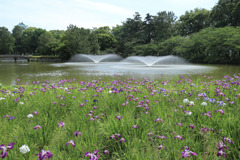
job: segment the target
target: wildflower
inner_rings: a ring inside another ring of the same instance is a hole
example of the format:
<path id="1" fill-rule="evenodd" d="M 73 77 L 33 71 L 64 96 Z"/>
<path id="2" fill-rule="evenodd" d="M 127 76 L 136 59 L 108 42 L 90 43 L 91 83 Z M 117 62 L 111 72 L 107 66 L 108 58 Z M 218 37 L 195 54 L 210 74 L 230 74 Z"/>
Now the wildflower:
<path id="1" fill-rule="evenodd" d="M 74 132 L 74 134 L 77 138 L 78 135 L 82 135 L 82 133 L 78 131 Z"/>
<path id="2" fill-rule="evenodd" d="M 174 137 L 174 139 L 179 138 L 177 139 L 183 140 L 183 138 L 179 135 L 178 135 Z"/>
<path id="3" fill-rule="evenodd" d="M 154 121 L 156 122 L 160 121 L 163 122 L 163 120 L 159 118 L 158 118 Z"/>
<path id="4" fill-rule="evenodd" d="M 17 102 L 20 98 L 17 98 L 13 101 Z"/>
<path id="5" fill-rule="evenodd" d="M 189 124 L 189 128 L 195 129 L 193 128 L 195 128 L 195 125 L 193 124 Z"/>
<path id="6" fill-rule="evenodd" d="M 28 146 L 27 145 L 23 145 L 23 146 L 19 148 L 19 149 L 22 154 L 27 154 L 25 153 L 30 152 L 30 150 Z"/>
<path id="7" fill-rule="evenodd" d="M 114 118 L 119 120 L 124 117 L 119 115 Z"/>
<path id="8" fill-rule="evenodd" d="M 135 128 L 133 129 L 140 128 L 136 125 L 134 125 L 130 128 Z"/>
<path id="9" fill-rule="evenodd" d="M 71 144 L 74 148 L 75 146 L 75 141 L 71 140 L 70 141 L 66 143 L 66 145 Z"/>
<path id="10" fill-rule="evenodd" d="M 0 97 L 0 101 L 6 99 L 4 97 Z"/>
<path id="11" fill-rule="evenodd" d="M 206 128 L 201 128 L 201 131 L 204 132 L 208 132 L 210 130 Z"/>
<path id="12" fill-rule="evenodd" d="M 195 104 L 193 103 L 195 102 L 191 101 L 190 100 L 189 105 L 193 106 Z"/>
<path id="13" fill-rule="evenodd" d="M 191 154 L 195 156 L 197 156 L 197 154 L 195 152 L 189 151 L 189 147 L 185 146 L 184 148 L 186 148 L 182 153 L 181 151 L 182 155 L 182 158 L 189 157 L 190 157 L 190 153 Z"/>
<path id="14" fill-rule="evenodd" d="M 43 128 L 39 125 L 37 125 L 33 128 L 36 130 L 38 128 L 42 129 Z"/>
<path id="15" fill-rule="evenodd" d="M 224 110 L 220 109 L 219 110 L 215 110 L 215 113 L 220 112 L 222 114 L 224 114 Z"/>
<path id="16" fill-rule="evenodd" d="M 23 105 L 25 103 L 23 102 L 19 102 L 19 104 Z"/>
<path id="17" fill-rule="evenodd" d="M 153 137 L 154 134 L 150 132 L 147 134 L 147 136 L 152 135 Z"/>
<path id="18" fill-rule="evenodd" d="M 223 150 L 219 150 L 221 151 L 218 151 L 217 155 L 218 157 L 223 155 L 226 159 L 226 155 L 224 151 L 223 153 Z"/>
<path id="19" fill-rule="evenodd" d="M 90 118 L 89 121 L 95 121 L 95 119 L 94 118 Z"/>
<path id="20" fill-rule="evenodd" d="M 9 117 L 8 121 L 14 119 L 16 119 L 16 117 L 12 117 L 12 116 L 7 115 L 5 116 L 4 115 L 4 119 L 6 117 Z"/>
<path id="21" fill-rule="evenodd" d="M 185 116 L 189 116 L 187 115 L 191 116 L 192 112 L 190 111 L 183 111 L 186 113 Z"/>
<path id="22" fill-rule="evenodd" d="M 226 145 L 223 143 L 218 143 L 218 145 L 217 145 L 219 150 L 223 150 L 224 148 L 227 149 L 228 149 Z"/>
<path id="23" fill-rule="evenodd" d="M 58 125 L 56 126 L 60 127 L 58 126 L 63 127 L 65 124 L 64 123 L 60 121 Z"/>
<path id="24" fill-rule="evenodd" d="M 34 111 L 31 113 L 37 115 L 39 113 L 36 111 Z"/>
<path id="25" fill-rule="evenodd" d="M 211 118 L 211 111 L 206 112 L 208 113 L 204 113 L 201 115 L 205 115 Z"/>
<path id="26" fill-rule="evenodd" d="M 108 150 L 104 150 L 104 152 L 102 153 L 106 154 L 110 154 Z"/>
<path id="27" fill-rule="evenodd" d="M 157 137 L 162 139 L 166 139 L 168 138 L 162 135 L 161 136 L 157 136 Z"/>
<path id="28" fill-rule="evenodd" d="M 27 118 L 33 118 L 33 114 L 29 114 L 28 113 Z"/>
<path id="29" fill-rule="evenodd" d="M 151 141 L 152 141 L 152 137 L 149 137 L 148 140 Z"/>
<path id="30" fill-rule="evenodd" d="M 206 102 L 202 102 L 201 104 L 202 106 L 206 106 L 208 104 Z"/>
<path id="31" fill-rule="evenodd" d="M 8 155 L 7 151 L 8 151 L 13 148 L 13 147 L 15 143 L 9 143 L 7 147 L 6 148 L 4 144 L 1 144 L 0 146 L 0 150 L 2 150 L 0 157 L 3 158 L 4 158 Z"/>
<path id="32" fill-rule="evenodd" d="M 229 137 L 224 137 L 223 140 L 223 142 L 228 141 L 230 144 L 234 144 L 233 143 L 230 139 Z"/>
<path id="33" fill-rule="evenodd" d="M 93 151 L 93 153 L 86 152 L 85 155 L 87 158 L 88 156 L 90 160 L 98 160 L 100 156 L 99 154 L 98 156 L 98 150 L 94 150 L 96 151 Z"/>
<path id="34" fill-rule="evenodd" d="M 124 138 L 122 138 L 118 141 L 121 142 L 126 142 Z"/>
<path id="35" fill-rule="evenodd" d="M 176 123 L 176 125 L 182 126 L 184 124 L 180 123 Z"/>
<path id="36" fill-rule="evenodd" d="M 112 137 L 111 135 L 109 139 L 116 139 L 116 137 L 113 133 Z"/>
<path id="37" fill-rule="evenodd" d="M 47 151 L 43 150 L 39 153 L 35 155 L 39 156 L 38 160 L 42 160 L 51 158 L 53 155 L 49 150 Z"/>
<path id="38" fill-rule="evenodd" d="M 162 145 L 161 145 L 158 147 L 158 151 L 159 150 L 163 148 L 165 151 L 165 147 Z"/>
<path id="39" fill-rule="evenodd" d="M 188 103 L 190 101 L 188 99 L 184 99 L 183 102 L 184 103 Z"/>

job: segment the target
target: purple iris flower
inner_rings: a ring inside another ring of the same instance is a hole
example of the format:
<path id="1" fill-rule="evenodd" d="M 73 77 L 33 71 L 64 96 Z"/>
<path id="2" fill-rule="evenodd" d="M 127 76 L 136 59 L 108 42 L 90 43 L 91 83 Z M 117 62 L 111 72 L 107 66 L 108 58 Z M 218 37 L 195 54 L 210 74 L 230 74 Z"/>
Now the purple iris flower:
<path id="1" fill-rule="evenodd" d="M 224 151 L 223 153 L 223 150 L 219 150 L 221 151 L 218 151 L 217 156 L 219 157 L 220 156 L 224 156 L 226 159 L 226 155 Z"/>
<path id="2" fill-rule="evenodd" d="M 157 136 L 157 137 L 162 139 L 166 139 L 168 138 L 162 135 L 161 136 Z"/>
<path id="3" fill-rule="evenodd" d="M 42 129 L 43 128 L 39 125 L 37 125 L 33 128 L 36 130 L 38 128 Z"/>
<path id="4" fill-rule="evenodd" d="M 195 127 L 195 125 L 193 124 L 189 124 L 189 126 L 187 127 L 194 129 Z"/>
<path id="5" fill-rule="evenodd" d="M 176 123 L 176 125 L 182 126 L 184 124 L 180 123 Z"/>
<path id="6" fill-rule="evenodd" d="M 31 113 L 37 115 L 39 113 L 36 111 L 34 111 Z"/>
<path id="7" fill-rule="evenodd" d="M 118 141 L 121 142 L 126 142 L 124 138 L 122 138 Z"/>
<path id="8" fill-rule="evenodd" d="M 5 116 L 4 117 L 4 118 L 9 117 L 8 121 L 9 120 L 16 119 L 16 117 L 12 117 L 12 116 L 7 115 Z"/>
<path id="9" fill-rule="evenodd" d="M 158 117 L 155 121 L 155 123 L 159 121 L 163 122 L 163 120 L 159 118 Z"/>
<path id="10" fill-rule="evenodd" d="M 233 143 L 230 139 L 229 137 L 224 137 L 223 140 L 223 142 L 228 141 L 230 144 L 234 144 Z"/>
<path id="11" fill-rule="evenodd" d="M 159 150 L 163 148 L 165 151 L 165 147 L 162 145 L 161 145 L 158 147 L 158 151 Z"/>
<path id="12" fill-rule="evenodd" d="M 227 149 L 229 148 L 223 143 L 218 143 L 218 145 L 217 145 L 219 150 L 223 150 L 224 148 Z"/>
<path id="13" fill-rule="evenodd" d="M 13 147 L 15 143 L 9 143 L 7 147 L 6 148 L 4 144 L 1 144 L 0 146 L 0 150 L 2 150 L 0 157 L 3 158 L 4 158 L 8 155 L 7 151 L 8 151 L 13 148 Z"/>
<path id="14" fill-rule="evenodd" d="M 119 115 L 114 118 L 119 120 L 124 117 Z"/>
<path id="15" fill-rule="evenodd" d="M 89 121 L 95 121 L 95 119 L 94 118 L 90 118 Z"/>
<path id="16" fill-rule="evenodd" d="M 177 139 L 183 140 L 183 138 L 179 135 L 178 135 L 174 137 L 174 139 L 179 138 Z"/>
<path id="17" fill-rule="evenodd" d="M 136 125 L 134 125 L 130 128 L 135 128 L 133 129 L 140 128 Z"/>
<path id="18" fill-rule="evenodd" d="M 195 156 L 196 156 L 198 155 L 194 152 L 190 151 L 188 147 L 182 152 L 181 151 L 182 155 L 182 158 L 189 157 L 190 157 L 190 153 L 191 154 Z"/>
<path id="19" fill-rule="evenodd" d="M 111 153 L 107 150 L 103 150 L 105 151 L 102 153 L 106 154 L 110 154 Z"/>
<path id="20" fill-rule="evenodd" d="M 151 141 L 154 139 L 151 137 L 149 137 L 148 140 Z"/>
<path id="21" fill-rule="evenodd" d="M 215 110 L 215 113 L 220 112 L 222 114 L 224 114 L 224 110 L 220 109 L 219 110 Z"/>
<path id="22" fill-rule="evenodd" d="M 51 158 L 53 155 L 50 151 L 47 151 L 43 150 L 39 153 L 35 155 L 38 156 L 38 160 L 42 160 Z"/>
<path id="23" fill-rule="evenodd" d="M 77 132 L 74 132 L 74 134 L 77 138 L 78 135 L 82 135 L 83 134 L 79 131 L 75 131 Z"/>
<path id="24" fill-rule="evenodd" d="M 207 116 L 211 118 L 211 111 L 209 111 L 206 113 L 201 114 Z"/>
<path id="25" fill-rule="evenodd" d="M 58 126 L 63 127 L 65 124 L 64 123 L 60 121 L 58 125 L 56 126 L 60 127 Z"/>
<path id="26" fill-rule="evenodd" d="M 150 132 L 146 135 L 148 136 L 150 135 L 153 136 L 154 134 Z"/>
<path id="27" fill-rule="evenodd" d="M 112 137 L 111 135 L 109 139 L 116 139 L 116 137 L 113 133 Z"/>
<path id="28" fill-rule="evenodd" d="M 208 132 L 210 130 L 206 128 L 201 128 L 201 131 L 204 132 Z"/>
<path id="29" fill-rule="evenodd" d="M 98 160 L 100 156 L 99 154 L 98 156 L 98 150 L 94 150 L 96 151 L 93 151 L 93 153 L 86 152 L 85 155 L 87 157 L 89 157 L 89 160 Z"/>
<path id="30" fill-rule="evenodd" d="M 71 144 L 74 148 L 75 146 L 75 141 L 71 140 L 70 141 L 66 143 L 66 145 Z"/>

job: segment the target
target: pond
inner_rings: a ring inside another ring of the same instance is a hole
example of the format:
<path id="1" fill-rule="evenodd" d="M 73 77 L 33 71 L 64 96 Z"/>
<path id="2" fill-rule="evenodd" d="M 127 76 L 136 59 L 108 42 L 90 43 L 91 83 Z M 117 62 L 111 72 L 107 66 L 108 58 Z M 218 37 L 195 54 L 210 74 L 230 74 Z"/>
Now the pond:
<path id="1" fill-rule="evenodd" d="M 23 82 L 42 81 L 48 80 L 52 82 L 64 79 L 74 79 L 80 80 L 87 81 L 100 78 L 111 79 L 115 78 L 114 75 L 119 75 L 125 78 L 137 78 L 148 77 L 153 80 L 159 80 L 162 74 L 171 77 L 175 77 L 179 75 L 184 75 L 188 74 L 193 76 L 197 75 L 202 74 L 215 77 L 221 79 L 225 75 L 231 75 L 236 73 L 240 73 L 240 66 L 226 65 L 201 65 L 193 64 L 171 65 L 164 65 L 158 64 L 150 66 L 143 64 L 127 62 L 101 62 L 97 63 L 91 62 L 79 62 L 57 63 L 45 63 L 35 62 L 17 61 L 15 64 L 14 61 L 0 61 L 0 83 L 7 84 L 16 84 L 16 79 L 20 79 L 22 83 Z"/>

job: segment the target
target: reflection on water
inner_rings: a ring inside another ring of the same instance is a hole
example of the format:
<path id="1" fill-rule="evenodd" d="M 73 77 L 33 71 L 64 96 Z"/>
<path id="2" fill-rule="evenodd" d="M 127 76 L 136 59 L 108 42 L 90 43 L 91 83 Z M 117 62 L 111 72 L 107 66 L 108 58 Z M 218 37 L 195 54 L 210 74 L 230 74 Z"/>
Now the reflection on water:
<path id="1" fill-rule="evenodd" d="M 168 76 L 172 76 L 188 74 L 194 75 L 198 74 L 213 75 L 222 79 L 223 75 L 230 75 L 240 72 L 240 66 L 222 65 L 191 65 L 193 64 L 185 65 L 158 65 L 148 66 L 141 64 L 137 64 L 125 62 L 101 62 L 96 64 L 91 62 L 71 63 L 29 63 L 22 61 L 16 63 L 7 61 L 9 62 L 0 62 L 0 83 L 8 84 L 12 84 L 16 83 L 16 79 L 21 79 L 22 82 L 41 81 L 48 80 L 52 81 L 56 81 L 62 79 L 70 79 L 75 78 L 78 80 L 82 80 L 86 81 L 100 77 L 113 78 L 113 75 L 116 74 L 124 76 L 129 78 L 133 78 L 149 77 L 155 80 L 159 78 L 162 73 Z"/>

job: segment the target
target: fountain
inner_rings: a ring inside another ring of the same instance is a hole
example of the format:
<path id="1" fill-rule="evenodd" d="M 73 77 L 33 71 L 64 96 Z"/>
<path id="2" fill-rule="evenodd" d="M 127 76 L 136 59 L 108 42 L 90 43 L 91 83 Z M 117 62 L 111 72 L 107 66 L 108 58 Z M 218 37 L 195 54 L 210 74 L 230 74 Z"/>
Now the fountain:
<path id="1" fill-rule="evenodd" d="M 162 64 L 160 65 L 165 64 L 165 65 L 168 64 L 186 64 L 187 62 L 186 60 L 180 57 L 175 56 L 171 55 L 167 56 L 144 56 L 146 57 L 140 56 L 132 56 L 127 58 L 121 61 L 124 62 L 139 63 L 139 62 L 144 64 L 148 66 L 152 66 L 156 64 Z"/>
<path id="2" fill-rule="evenodd" d="M 72 56 L 70 60 L 68 61 L 71 62 L 92 62 L 96 63 L 103 62 L 114 62 L 122 60 L 122 57 L 116 54 L 112 54 L 100 55 L 92 55 L 82 54 L 79 54 Z"/>

